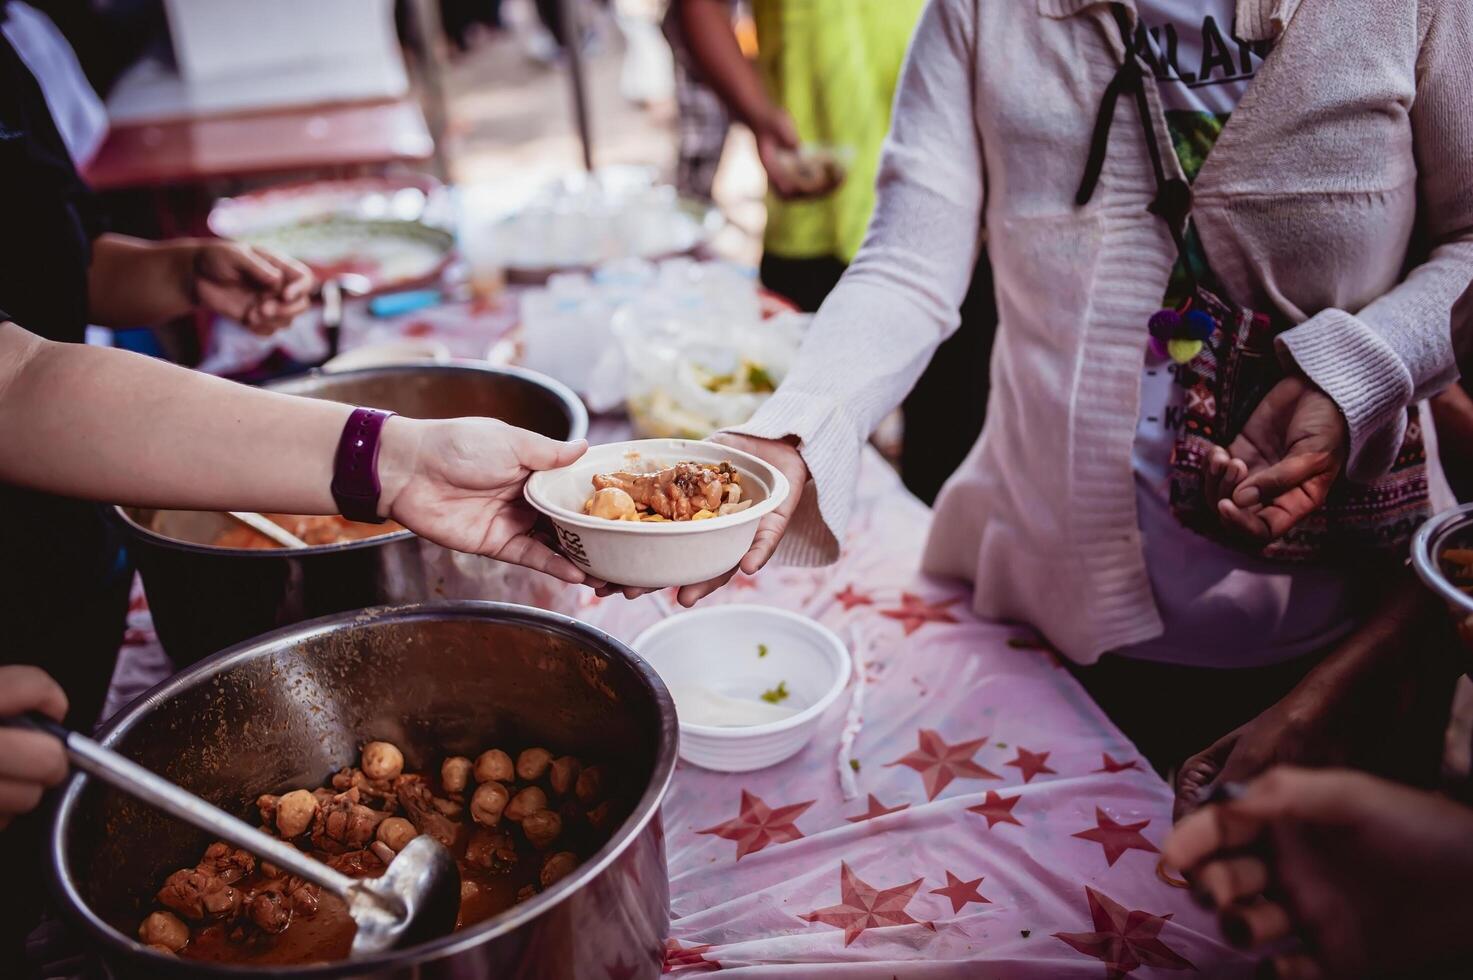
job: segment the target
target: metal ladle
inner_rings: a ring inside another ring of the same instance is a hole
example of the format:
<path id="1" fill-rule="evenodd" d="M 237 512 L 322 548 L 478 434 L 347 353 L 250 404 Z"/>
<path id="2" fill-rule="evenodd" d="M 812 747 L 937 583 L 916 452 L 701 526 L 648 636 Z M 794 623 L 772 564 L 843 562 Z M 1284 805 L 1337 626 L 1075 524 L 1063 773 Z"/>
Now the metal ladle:
<path id="1" fill-rule="evenodd" d="M 357 928 L 350 952 L 355 958 L 448 935 L 454 929 L 460 902 L 459 868 L 444 844 L 424 834 L 416 837 L 394 857 L 382 877 L 354 880 L 232 816 L 117 753 L 41 715 L 32 713 L 3 720 L 9 726 L 40 730 L 62 741 L 72 765 L 131 795 L 313 883 L 344 900 Z"/>

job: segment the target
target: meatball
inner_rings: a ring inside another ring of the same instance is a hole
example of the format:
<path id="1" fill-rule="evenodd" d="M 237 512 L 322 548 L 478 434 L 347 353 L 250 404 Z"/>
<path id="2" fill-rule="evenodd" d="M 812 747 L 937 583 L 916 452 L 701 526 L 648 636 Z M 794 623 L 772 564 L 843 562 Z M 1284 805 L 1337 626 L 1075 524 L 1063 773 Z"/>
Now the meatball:
<path id="1" fill-rule="evenodd" d="M 396 852 L 401 851 L 412 839 L 418 835 L 418 831 L 410 820 L 400 817 L 389 817 L 380 824 L 376 833 L 377 840 L 383 843 Z"/>
<path id="2" fill-rule="evenodd" d="M 446 792 L 456 794 L 464 792 L 469 786 L 474 767 L 470 759 L 460 756 L 445 758 L 442 764 L 441 771 L 441 782 Z"/>
<path id="3" fill-rule="evenodd" d="M 596 766 L 591 766 L 582 770 L 575 783 L 575 793 L 580 802 L 590 806 L 600 795 L 603 787 L 603 778 L 602 771 Z"/>
<path id="4" fill-rule="evenodd" d="M 572 852 L 562 851 L 550 855 L 545 861 L 540 873 L 540 881 L 543 888 L 550 887 L 576 869 L 578 862 L 576 857 Z"/>
<path id="5" fill-rule="evenodd" d="M 498 749 L 484 751 L 477 759 L 474 766 L 474 775 L 477 782 L 482 783 L 493 781 L 508 782 L 514 779 L 515 774 L 512 760 L 506 752 Z"/>
<path id="6" fill-rule="evenodd" d="M 589 514 L 595 517 L 614 520 L 638 520 L 638 515 L 634 499 L 628 492 L 617 487 L 606 487 L 596 491 L 589 503 Z"/>
<path id="7" fill-rule="evenodd" d="M 402 752 L 393 744 L 381 741 L 366 743 L 362 751 L 361 768 L 365 775 L 374 780 L 392 779 L 403 773 L 404 759 Z"/>
<path id="8" fill-rule="evenodd" d="M 522 830 L 528 841 L 539 850 L 547 848 L 558 838 L 562 830 L 562 821 L 557 813 L 547 808 L 526 815 L 522 821 Z"/>
<path id="9" fill-rule="evenodd" d="M 494 827 L 498 825 L 508 805 L 510 795 L 506 787 L 500 783 L 492 781 L 484 783 L 477 788 L 471 800 L 470 807 L 472 818 L 478 823 L 488 827 Z"/>
<path id="10" fill-rule="evenodd" d="M 572 792 L 581 771 L 581 766 L 577 759 L 571 756 L 564 756 L 555 760 L 551 765 L 549 779 L 552 789 L 560 795 L 566 795 Z"/>
<path id="11" fill-rule="evenodd" d="M 277 800 L 275 810 L 275 824 L 282 837 L 288 839 L 298 837 L 310 828 L 318 810 L 318 799 L 310 790 L 298 789 L 282 796 Z"/>
<path id="12" fill-rule="evenodd" d="M 538 780 L 547 772 L 552 759 L 552 754 L 544 748 L 529 748 L 520 753 L 516 762 L 516 774 L 519 779 L 526 782 L 532 782 Z"/>
<path id="13" fill-rule="evenodd" d="M 169 912 L 155 911 L 145 918 L 137 931 L 141 941 L 147 945 L 163 947 L 170 952 L 176 952 L 187 944 L 190 938 L 189 928 L 182 920 Z"/>
<path id="14" fill-rule="evenodd" d="M 548 803 L 547 796 L 541 788 L 533 786 L 525 788 L 515 795 L 505 809 L 506 818 L 515 822 L 520 822 L 528 815 L 547 809 Z"/>
<path id="15" fill-rule="evenodd" d="M 596 830 L 603 830 L 608 822 L 611 808 L 609 801 L 605 800 L 585 813 L 589 824 Z"/>

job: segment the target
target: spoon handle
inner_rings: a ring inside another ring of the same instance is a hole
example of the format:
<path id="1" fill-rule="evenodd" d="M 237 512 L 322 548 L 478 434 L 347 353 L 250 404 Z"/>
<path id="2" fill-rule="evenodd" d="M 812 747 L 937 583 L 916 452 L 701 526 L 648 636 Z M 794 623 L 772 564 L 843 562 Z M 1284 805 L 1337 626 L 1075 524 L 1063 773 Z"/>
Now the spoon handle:
<path id="1" fill-rule="evenodd" d="M 354 880 L 221 810 L 119 754 L 35 712 L 2 720 L 5 725 L 42 731 L 61 740 L 73 765 L 124 792 L 152 805 L 313 883 L 346 900 L 356 884 Z"/>

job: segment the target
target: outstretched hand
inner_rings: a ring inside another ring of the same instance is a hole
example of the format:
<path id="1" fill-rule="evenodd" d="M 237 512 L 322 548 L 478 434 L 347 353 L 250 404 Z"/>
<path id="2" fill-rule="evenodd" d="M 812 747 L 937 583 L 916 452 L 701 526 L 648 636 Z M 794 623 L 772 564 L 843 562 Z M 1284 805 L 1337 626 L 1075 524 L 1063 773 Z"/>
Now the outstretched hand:
<path id="1" fill-rule="evenodd" d="M 1270 947 L 1274 976 L 1299 978 L 1446 975 L 1438 970 L 1468 960 L 1473 942 L 1467 923 L 1473 912 L 1473 810 L 1451 800 L 1356 772 L 1279 767 L 1250 783 L 1237 800 L 1204 808 L 1179 822 L 1162 848 L 1164 860 L 1187 874 L 1202 901 L 1217 908 L 1227 938 L 1239 947 Z M 1292 937 L 1301 941 L 1298 949 L 1283 942 Z"/>
<path id="2" fill-rule="evenodd" d="M 1277 382 L 1253 412 L 1241 432 L 1226 449 L 1216 448 L 1208 459 L 1206 489 L 1209 502 L 1215 501 L 1222 523 L 1264 543 L 1281 537 L 1307 516 L 1322 506 L 1345 465 L 1350 442 L 1347 423 L 1334 401 L 1308 381 L 1294 375 Z"/>
<path id="3" fill-rule="evenodd" d="M 583 571 L 533 533 L 539 516 L 523 499 L 523 484 L 533 472 L 569 465 L 585 453 L 587 442 L 560 442 L 495 420 L 466 418 L 443 421 L 423 421 L 394 417 L 387 422 L 379 465 L 383 490 L 380 507 L 387 507 L 387 515 L 425 538 L 452 550 L 478 554 L 539 570 L 576 585 L 588 580 Z"/>

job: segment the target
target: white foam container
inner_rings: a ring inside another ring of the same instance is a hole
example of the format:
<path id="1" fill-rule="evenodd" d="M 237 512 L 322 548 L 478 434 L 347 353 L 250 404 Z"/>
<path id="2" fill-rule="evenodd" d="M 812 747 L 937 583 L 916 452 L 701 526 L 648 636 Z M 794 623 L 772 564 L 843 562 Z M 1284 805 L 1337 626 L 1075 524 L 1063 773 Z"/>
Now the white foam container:
<path id="1" fill-rule="evenodd" d="M 671 688 L 698 684 L 725 696 L 753 699 L 783 683 L 790 694 L 784 705 L 799 709 L 796 714 L 776 722 L 750 726 L 716 726 L 693 724 L 680 717 L 679 756 L 694 765 L 722 772 L 743 772 L 765 768 L 786 760 L 805 747 L 813 737 L 822 716 L 846 688 L 853 667 L 849 652 L 837 635 L 819 623 L 795 613 L 764 606 L 735 604 L 706 608 L 674 615 L 647 629 L 632 645 Z M 759 656 L 758 644 L 767 646 L 768 656 Z"/>
<path id="2" fill-rule="evenodd" d="M 571 466 L 535 473 L 527 482 L 524 493 L 530 505 L 550 518 L 564 553 L 592 576 L 622 586 L 662 588 L 700 583 L 734 569 L 751 545 L 760 520 L 785 500 L 789 492 L 788 480 L 775 468 L 757 457 L 711 442 L 677 439 L 654 439 L 595 446 Z M 698 521 L 646 522 L 617 521 L 585 515 L 581 510 L 593 492 L 593 475 L 623 470 L 651 471 L 684 461 L 707 463 L 730 462 L 741 475 L 744 499 L 754 499 L 754 505 L 736 514 Z"/>

